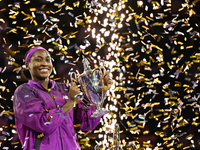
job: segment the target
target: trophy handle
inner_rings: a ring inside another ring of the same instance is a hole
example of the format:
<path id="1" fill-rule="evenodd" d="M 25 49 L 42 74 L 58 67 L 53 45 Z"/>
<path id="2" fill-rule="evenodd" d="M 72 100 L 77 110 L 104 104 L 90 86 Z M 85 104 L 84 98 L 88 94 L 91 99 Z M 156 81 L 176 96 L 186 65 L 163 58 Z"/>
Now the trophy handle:
<path id="1" fill-rule="evenodd" d="M 71 72 L 70 75 L 70 79 L 72 83 L 73 81 L 73 76 L 72 78 L 73 74 L 74 74 L 76 82 L 78 82 L 76 73 L 75 72 Z"/>
<path id="2" fill-rule="evenodd" d="M 102 78 L 104 74 L 104 70 L 106 70 L 104 66 L 100 66 L 99 69 L 100 75 Z M 103 71 L 102 72 L 102 70 L 103 70 Z"/>

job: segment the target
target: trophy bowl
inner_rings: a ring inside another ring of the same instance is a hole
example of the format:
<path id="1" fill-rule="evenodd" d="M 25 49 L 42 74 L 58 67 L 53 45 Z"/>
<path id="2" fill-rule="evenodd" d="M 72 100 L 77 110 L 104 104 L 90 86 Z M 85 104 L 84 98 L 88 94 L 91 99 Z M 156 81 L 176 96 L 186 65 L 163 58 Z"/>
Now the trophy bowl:
<path id="1" fill-rule="evenodd" d="M 77 77 L 75 73 L 75 77 L 79 84 L 80 84 L 81 90 L 85 97 L 96 109 L 96 111 L 90 116 L 93 117 L 97 117 L 102 116 L 105 114 L 109 112 L 109 111 L 101 107 L 106 97 L 106 93 L 104 93 L 101 87 L 102 85 L 103 87 L 102 79 L 101 79 L 103 76 L 103 71 L 106 69 L 103 67 L 99 67 L 99 69 L 95 69 L 91 70 L 89 66 L 88 61 L 87 59 L 83 57 L 84 72 Z"/>

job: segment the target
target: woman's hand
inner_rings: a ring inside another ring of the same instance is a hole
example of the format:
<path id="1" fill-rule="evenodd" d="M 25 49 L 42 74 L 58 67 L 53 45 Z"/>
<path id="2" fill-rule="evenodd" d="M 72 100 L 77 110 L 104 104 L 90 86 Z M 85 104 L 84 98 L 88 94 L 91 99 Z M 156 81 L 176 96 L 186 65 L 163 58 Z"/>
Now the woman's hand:
<path id="1" fill-rule="evenodd" d="M 102 88 L 103 92 L 103 96 L 105 97 L 106 93 L 111 87 L 113 83 L 113 82 L 112 78 L 110 74 L 111 74 L 108 70 L 103 76 L 101 79 L 102 81 L 102 87 L 99 88 Z"/>
<path id="2" fill-rule="evenodd" d="M 112 76 L 109 74 L 112 74 L 108 71 L 107 71 L 102 78 L 103 80 L 104 86 L 107 86 L 107 90 L 109 90 L 111 87 L 113 83 Z"/>
<path id="3" fill-rule="evenodd" d="M 75 97 L 76 95 L 81 93 L 81 92 L 79 88 L 76 84 L 75 82 L 72 82 L 70 87 L 69 90 L 68 97 L 69 95 L 69 101 L 64 105 L 62 107 L 65 112 L 66 115 L 71 111 L 73 107 L 76 107 L 76 104 L 79 102 L 80 98 L 81 97 Z"/>
<path id="4" fill-rule="evenodd" d="M 69 94 L 68 92 L 69 96 L 69 99 L 75 103 L 76 104 L 79 102 L 80 98 L 79 97 L 75 97 L 76 95 L 81 93 L 80 89 L 76 84 L 75 82 L 71 82 L 71 85 L 69 89 Z"/>

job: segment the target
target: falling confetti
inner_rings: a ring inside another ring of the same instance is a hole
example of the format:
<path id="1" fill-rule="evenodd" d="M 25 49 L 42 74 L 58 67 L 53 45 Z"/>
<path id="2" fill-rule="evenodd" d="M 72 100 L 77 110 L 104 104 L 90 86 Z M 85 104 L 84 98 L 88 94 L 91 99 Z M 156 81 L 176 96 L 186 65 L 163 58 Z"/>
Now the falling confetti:
<path id="1" fill-rule="evenodd" d="M 101 118 L 101 122 L 94 131 L 82 132 L 84 131 L 77 131 L 79 142 L 82 149 L 94 149 L 94 147 L 101 149 L 111 149 L 116 142 L 113 137 L 116 123 L 120 124 L 120 132 L 119 147 L 122 149 L 138 149 L 142 148 L 147 149 L 181 149 L 200 148 L 199 139 L 200 139 L 199 132 L 199 89 L 200 69 L 198 64 L 200 63 L 199 28 L 200 23 L 199 18 L 200 13 L 198 9 L 200 4 L 199 0 L 189 1 L 165 1 L 120 0 L 116 1 L 112 0 L 104 1 L 103 0 L 83 1 L 57 1 L 51 0 L 34 2 L 30 0 L 28 1 L 0 1 L 0 22 L 1 48 L 0 57 L 4 63 L 0 65 L 0 136 L 0 147 L 3 149 L 19 149 L 22 147 L 19 142 L 17 136 L 12 107 L 12 96 L 16 87 L 22 83 L 25 82 L 21 76 L 20 71 L 24 68 L 23 63 L 23 57 L 26 51 L 33 45 L 43 45 L 48 49 L 54 59 L 55 69 L 54 74 L 50 77 L 55 80 L 62 80 L 68 82 L 68 72 L 72 70 L 81 73 L 83 72 L 81 61 L 83 55 L 87 58 L 94 67 L 102 65 L 113 74 L 114 83 L 103 106 L 111 112 L 105 115 Z M 81 125 L 73 125 L 76 127 Z"/>

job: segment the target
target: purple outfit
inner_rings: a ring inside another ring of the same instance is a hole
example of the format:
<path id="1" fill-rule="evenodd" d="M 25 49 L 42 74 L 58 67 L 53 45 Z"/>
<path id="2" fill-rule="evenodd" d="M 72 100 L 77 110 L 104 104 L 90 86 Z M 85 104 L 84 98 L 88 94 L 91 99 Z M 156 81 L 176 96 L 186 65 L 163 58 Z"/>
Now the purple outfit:
<path id="1" fill-rule="evenodd" d="M 76 128 L 85 131 L 94 129 L 98 125 L 100 121 L 100 117 L 96 118 L 90 118 L 91 114 L 96 110 L 92 105 L 89 109 L 85 109 L 81 108 L 86 105 L 81 101 L 66 115 L 64 111 L 61 107 L 69 100 L 68 93 L 69 87 L 65 86 L 67 84 L 50 81 L 51 85 L 51 90 L 49 91 L 43 88 L 41 84 L 32 80 L 28 80 L 30 81 L 21 85 L 17 88 L 14 94 L 13 106 L 14 110 L 15 120 L 19 137 L 23 146 L 23 150 L 80 150 L 80 146 L 76 143 L 78 142 L 75 133 L 73 125 L 81 124 Z"/>

